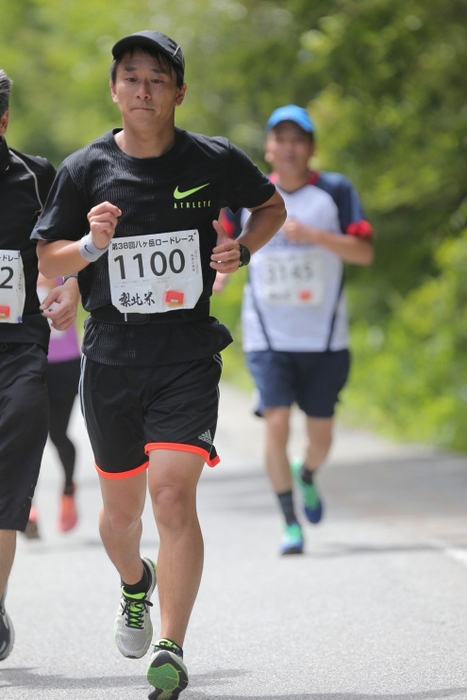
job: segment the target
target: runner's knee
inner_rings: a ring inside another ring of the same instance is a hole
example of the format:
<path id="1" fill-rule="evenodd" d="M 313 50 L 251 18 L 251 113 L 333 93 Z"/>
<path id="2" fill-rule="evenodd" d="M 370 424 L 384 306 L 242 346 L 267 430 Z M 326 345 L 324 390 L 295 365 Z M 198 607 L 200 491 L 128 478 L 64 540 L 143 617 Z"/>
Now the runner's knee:
<path id="1" fill-rule="evenodd" d="M 151 496 L 153 508 L 158 525 L 178 529 L 190 522 L 195 511 L 195 501 L 191 494 L 183 487 L 176 485 L 165 485 L 151 488 Z"/>
<path id="2" fill-rule="evenodd" d="M 141 520 L 141 512 L 131 512 L 130 510 L 109 508 L 104 506 L 102 513 L 102 517 L 105 524 L 112 530 L 121 534 L 128 532 L 138 526 Z"/>

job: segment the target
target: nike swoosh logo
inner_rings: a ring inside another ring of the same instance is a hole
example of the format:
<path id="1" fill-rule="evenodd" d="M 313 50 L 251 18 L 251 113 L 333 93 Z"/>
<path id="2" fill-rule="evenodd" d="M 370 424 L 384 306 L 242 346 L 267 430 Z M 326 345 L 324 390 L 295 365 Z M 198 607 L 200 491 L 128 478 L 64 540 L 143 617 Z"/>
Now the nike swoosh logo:
<path id="1" fill-rule="evenodd" d="M 174 189 L 173 195 L 175 199 L 182 199 L 190 195 L 195 193 L 209 185 L 211 183 L 207 183 L 202 185 L 182 192 L 180 191 L 178 186 Z"/>

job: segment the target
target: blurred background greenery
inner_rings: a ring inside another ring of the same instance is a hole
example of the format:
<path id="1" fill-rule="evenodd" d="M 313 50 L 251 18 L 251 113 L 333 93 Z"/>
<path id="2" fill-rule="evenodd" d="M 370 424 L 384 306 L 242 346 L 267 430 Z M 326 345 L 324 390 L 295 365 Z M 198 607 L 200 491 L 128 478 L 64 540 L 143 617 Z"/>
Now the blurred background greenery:
<path id="1" fill-rule="evenodd" d="M 57 166 L 65 156 L 119 123 L 119 115 L 109 97 L 108 72 L 111 45 L 123 35 L 146 28 L 161 30 L 179 41 L 186 56 L 188 93 L 176 116 L 178 126 L 212 135 L 223 134 L 245 149 L 261 168 L 264 125 L 272 109 L 292 101 L 308 108 L 317 126 L 318 155 L 314 167 L 344 172 L 356 186 L 375 232 L 376 262 L 368 269 L 348 266 L 347 274 L 352 323 L 353 371 L 340 408 L 340 419 L 395 437 L 467 451 L 467 268 L 467 43 L 465 39 L 467 12 L 466 0 L 185 0 L 177 5 L 167 0 L 92 0 L 2 0 L 0 30 L 0 65 L 15 80 L 8 143 L 29 153 L 45 155 Z M 225 375 L 244 389 L 252 388 L 241 354 L 239 313 L 244 274 L 233 275 L 223 295 L 214 299 L 214 313 L 231 328 L 237 342 L 224 353 Z"/>

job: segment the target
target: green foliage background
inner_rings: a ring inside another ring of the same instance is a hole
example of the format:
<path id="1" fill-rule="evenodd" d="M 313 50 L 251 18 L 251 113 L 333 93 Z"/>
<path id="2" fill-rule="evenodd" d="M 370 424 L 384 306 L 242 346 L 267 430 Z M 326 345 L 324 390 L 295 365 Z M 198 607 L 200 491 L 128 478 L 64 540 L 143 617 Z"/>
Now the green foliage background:
<path id="1" fill-rule="evenodd" d="M 371 268 L 348 267 L 348 286 L 352 320 L 353 369 L 340 412 L 345 420 L 372 427 L 393 436 L 467 450 L 466 412 L 467 390 L 467 338 L 465 265 L 467 261 L 467 53 L 465 0 L 185 0 L 182 5 L 163 0 L 92 0 L 3 0 L 0 28 L 0 64 L 15 81 L 8 141 L 17 148 L 47 156 L 57 165 L 68 154 L 120 122 L 108 93 L 108 71 L 111 45 L 121 36 L 145 28 L 158 29 L 176 38 L 186 54 L 188 93 L 176 119 L 180 127 L 209 134 L 224 134 L 247 151 L 262 168 L 263 126 L 273 108 L 293 101 L 309 108 L 316 124 L 319 149 L 315 167 L 344 172 L 356 186 L 375 230 L 376 262 Z M 213 302 L 216 315 L 230 326 L 238 342 L 224 354 L 226 375 L 243 387 L 251 387 L 240 350 L 239 308 L 244 277 L 239 273 Z"/>

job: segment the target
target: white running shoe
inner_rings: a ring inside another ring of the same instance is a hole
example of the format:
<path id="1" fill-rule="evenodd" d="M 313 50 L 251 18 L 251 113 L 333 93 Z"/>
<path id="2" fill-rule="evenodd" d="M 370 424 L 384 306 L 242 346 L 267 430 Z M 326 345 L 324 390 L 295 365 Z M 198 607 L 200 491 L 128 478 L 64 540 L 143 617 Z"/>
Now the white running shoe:
<path id="1" fill-rule="evenodd" d="M 4 602 L 5 600 L 6 590 L 0 600 L 0 661 L 5 660 L 9 655 L 13 648 L 15 638 L 14 629 L 10 618 L 6 612 Z"/>
<path id="2" fill-rule="evenodd" d="M 142 559 L 149 571 L 150 585 L 146 592 L 134 594 L 128 594 L 122 586 L 121 591 L 122 595 L 118 612 L 114 626 L 114 633 L 116 644 L 122 655 L 128 658 L 142 658 L 148 650 L 152 641 L 153 629 L 149 609 L 152 605 L 150 599 L 156 585 L 156 564 L 148 558 Z"/>

